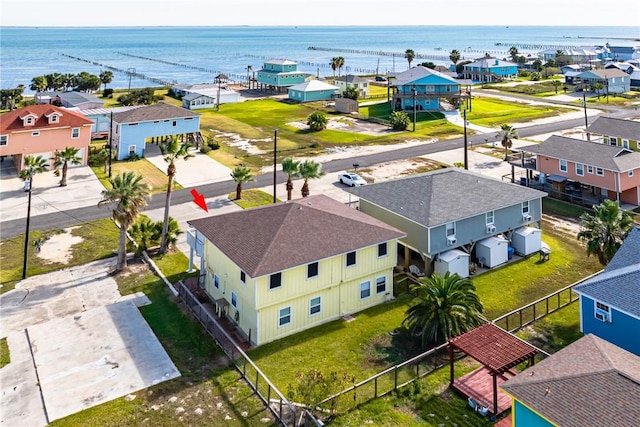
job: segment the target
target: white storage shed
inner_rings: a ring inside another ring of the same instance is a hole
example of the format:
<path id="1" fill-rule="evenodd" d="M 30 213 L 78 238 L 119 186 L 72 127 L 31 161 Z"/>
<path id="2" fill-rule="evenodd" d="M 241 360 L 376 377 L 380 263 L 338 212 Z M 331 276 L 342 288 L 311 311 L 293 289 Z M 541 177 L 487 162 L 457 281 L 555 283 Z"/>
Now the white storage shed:
<path id="1" fill-rule="evenodd" d="M 437 256 L 434 263 L 434 271 L 443 276 L 448 272 L 451 274 L 457 273 L 460 277 L 464 278 L 469 277 L 469 261 L 470 255 L 463 251 L 457 249 L 453 249 L 442 253 Z"/>
<path id="2" fill-rule="evenodd" d="M 497 236 L 492 236 L 477 242 L 475 250 L 479 262 L 483 267 L 492 268 L 498 265 L 506 263 L 508 260 L 508 252 L 509 242 L 504 236 L 501 235 Z"/>
<path id="3" fill-rule="evenodd" d="M 512 235 L 512 245 L 515 251 L 518 255 L 525 256 L 538 252 L 542 248 L 541 230 L 534 227 L 522 227 L 515 230 Z"/>

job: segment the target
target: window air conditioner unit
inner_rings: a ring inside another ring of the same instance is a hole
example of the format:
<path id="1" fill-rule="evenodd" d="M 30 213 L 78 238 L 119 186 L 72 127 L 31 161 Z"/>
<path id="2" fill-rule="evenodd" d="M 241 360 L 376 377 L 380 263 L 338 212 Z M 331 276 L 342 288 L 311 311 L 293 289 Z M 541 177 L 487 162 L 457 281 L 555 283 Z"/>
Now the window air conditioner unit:
<path id="1" fill-rule="evenodd" d="M 527 213 L 523 213 L 523 221 L 531 221 L 532 217 Z"/>
<path id="2" fill-rule="evenodd" d="M 490 224 L 486 226 L 487 233 L 494 233 L 496 231 L 496 227 L 492 224 Z"/>
<path id="3" fill-rule="evenodd" d="M 609 313 L 606 311 L 600 309 L 596 309 L 595 313 L 595 317 L 599 320 L 603 322 L 609 322 Z"/>
<path id="4" fill-rule="evenodd" d="M 457 240 L 455 236 L 447 236 L 447 244 L 451 246 L 452 245 L 456 244 Z"/>

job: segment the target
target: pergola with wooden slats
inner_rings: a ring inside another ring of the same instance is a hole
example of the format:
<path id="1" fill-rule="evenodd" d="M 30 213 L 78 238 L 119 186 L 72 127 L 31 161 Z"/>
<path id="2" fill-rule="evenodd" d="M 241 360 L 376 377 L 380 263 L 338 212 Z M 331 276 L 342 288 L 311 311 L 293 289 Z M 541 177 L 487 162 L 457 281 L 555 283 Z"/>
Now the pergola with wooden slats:
<path id="1" fill-rule="evenodd" d="M 492 414 L 497 415 L 498 407 L 498 399 L 497 376 L 505 373 L 522 362 L 529 361 L 530 366 L 534 364 L 538 349 L 490 322 L 449 340 L 450 370 L 450 386 L 454 384 L 454 351 L 458 350 L 473 358 L 485 367 L 493 378 L 493 409 Z"/>

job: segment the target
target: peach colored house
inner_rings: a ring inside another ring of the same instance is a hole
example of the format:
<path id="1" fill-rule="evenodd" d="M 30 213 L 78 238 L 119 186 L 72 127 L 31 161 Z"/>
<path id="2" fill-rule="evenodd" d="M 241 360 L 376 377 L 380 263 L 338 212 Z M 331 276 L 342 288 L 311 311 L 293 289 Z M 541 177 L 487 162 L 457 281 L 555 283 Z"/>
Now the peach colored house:
<path id="1" fill-rule="evenodd" d="M 33 105 L 9 112 L 0 116 L 0 156 L 12 156 L 16 169 L 22 170 L 25 155 L 36 156 L 40 155 L 47 159 L 52 159 L 56 150 L 62 150 L 68 147 L 74 147 L 80 150 L 78 154 L 82 159 L 82 166 L 87 164 L 91 133 L 92 121 L 79 113 L 51 105 Z"/>
<path id="2" fill-rule="evenodd" d="M 626 148 L 554 135 L 541 143 L 519 148 L 525 152 L 535 153 L 536 157 L 535 169 L 547 175 L 549 180 L 554 177 L 563 178 L 580 183 L 583 186 L 589 186 L 593 194 L 609 199 L 636 206 L 640 205 L 640 152 L 635 152 Z"/>

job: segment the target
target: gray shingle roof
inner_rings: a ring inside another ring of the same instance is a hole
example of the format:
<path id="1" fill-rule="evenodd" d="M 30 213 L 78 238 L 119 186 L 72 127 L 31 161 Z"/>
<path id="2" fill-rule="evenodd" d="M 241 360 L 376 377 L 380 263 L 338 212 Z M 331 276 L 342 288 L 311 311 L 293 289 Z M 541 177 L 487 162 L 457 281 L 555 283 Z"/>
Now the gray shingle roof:
<path id="1" fill-rule="evenodd" d="M 589 279 L 574 287 L 575 291 L 595 300 L 601 301 L 616 309 L 640 318 L 640 228 L 636 227 L 631 231 L 618 251 L 602 273 Z"/>
<path id="2" fill-rule="evenodd" d="M 517 399 L 556 425 L 566 427 L 601 426 L 625 426 L 637 425 L 640 415 L 640 406 L 637 401 L 640 394 L 640 358 L 594 335 L 588 334 L 550 357 L 527 369 L 503 384 L 502 388 Z"/>
<path id="3" fill-rule="evenodd" d="M 640 140 L 640 122 L 636 121 L 622 119 L 609 117 L 600 116 L 587 128 L 590 133 L 595 134 L 611 136 L 634 140 Z"/>
<path id="4" fill-rule="evenodd" d="M 610 79 L 620 77 L 629 77 L 626 73 L 618 69 L 599 69 L 597 70 L 590 70 L 582 72 L 578 77 L 585 78 L 591 78 Z"/>
<path id="5" fill-rule="evenodd" d="M 176 118 L 197 117 L 200 115 L 187 109 L 162 102 L 148 106 L 144 106 L 136 109 L 113 114 L 113 121 L 117 123 L 132 123 L 156 120 L 163 120 Z"/>
<path id="6" fill-rule="evenodd" d="M 368 80 L 356 75 L 352 75 L 350 74 L 345 76 L 337 77 L 336 80 L 345 82 L 345 78 L 348 83 L 363 83 L 368 82 Z"/>
<path id="7" fill-rule="evenodd" d="M 370 185 L 352 188 L 346 190 L 357 196 L 422 225 L 431 227 L 458 220 L 546 196 L 546 193 L 526 187 L 504 182 L 458 168 L 448 168 L 433 172 Z"/>
<path id="8" fill-rule="evenodd" d="M 403 232 L 325 195 L 317 195 L 306 198 L 191 221 L 187 222 L 194 227 L 251 277 L 258 277 L 338 255 L 406 236 Z"/>
<path id="9" fill-rule="evenodd" d="M 518 148 L 521 150 L 551 157 L 594 166 L 618 172 L 625 172 L 629 170 L 638 168 L 640 165 L 640 153 L 607 144 L 586 141 L 557 135 L 553 135 L 541 143 Z"/>
<path id="10" fill-rule="evenodd" d="M 409 84 L 417 80 L 421 79 L 425 77 L 432 76 L 438 77 L 443 79 L 449 81 L 454 84 L 459 84 L 459 82 L 449 76 L 434 70 L 421 66 L 417 66 L 409 69 L 403 72 L 392 75 L 396 79 L 391 81 L 391 85 L 396 86 Z"/>

